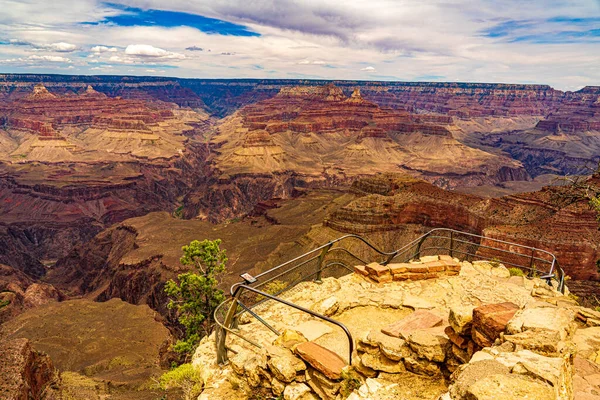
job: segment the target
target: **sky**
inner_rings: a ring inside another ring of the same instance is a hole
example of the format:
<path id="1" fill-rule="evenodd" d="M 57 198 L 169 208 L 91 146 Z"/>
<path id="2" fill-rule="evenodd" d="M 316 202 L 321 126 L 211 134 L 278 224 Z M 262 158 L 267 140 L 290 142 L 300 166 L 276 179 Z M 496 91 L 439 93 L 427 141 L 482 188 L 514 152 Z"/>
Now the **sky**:
<path id="1" fill-rule="evenodd" d="M 576 90 L 587 85 L 600 85 L 600 0 L 555 1 L 513 0 L 229 0 L 131 0 L 108 2 L 92 0 L 0 0 L 0 73 L 30 73 L 146 75 L 198 78 L 269 78 L 489 82 L 548 84 L 561 90 Z"/>

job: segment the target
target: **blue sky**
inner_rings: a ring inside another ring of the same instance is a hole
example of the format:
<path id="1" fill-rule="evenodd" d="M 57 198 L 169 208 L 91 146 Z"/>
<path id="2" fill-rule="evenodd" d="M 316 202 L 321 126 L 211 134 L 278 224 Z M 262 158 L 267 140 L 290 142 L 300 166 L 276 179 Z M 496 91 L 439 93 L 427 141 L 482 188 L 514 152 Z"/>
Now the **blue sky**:
<path id="1" fill-rule="evenodd" d="M 574 90 L 586 85 L 600 85 L 600 4 L 599 0 L 571 1 L 541 1 L 491 0 L 476 2 L 465 0 L 351 0 L 343 2 L 336 0 L 172 0 L 168 2 L 156 0 L 132 0 L 113 2 L 90 0 L 0 0 L 0 72 L 155 75 L 209 78 L 303 78 L 504 82 L 549 84 L 559 89 Z"/>

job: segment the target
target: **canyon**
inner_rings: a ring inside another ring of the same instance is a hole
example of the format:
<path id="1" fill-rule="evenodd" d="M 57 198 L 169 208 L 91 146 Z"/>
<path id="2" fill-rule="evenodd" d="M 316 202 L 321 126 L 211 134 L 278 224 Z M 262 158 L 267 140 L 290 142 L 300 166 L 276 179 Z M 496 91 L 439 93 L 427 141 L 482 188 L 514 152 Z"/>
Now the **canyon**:
<path id="1" fill-rule="evenodd" d="M 564 92 L 542 85 L 455 83 L 285 80 L 212 80 L 145 77 L 36 75 L 4 75 L 0 75 L 0 305 L 0 339 L 31 341 L 35 350 L 43 340 L 33 333 L 56 315 L 68 321 L 70 311 L 97 313 L 99 320 L 108 321 L 117 309 L 139 321 L 139 330 L 167 326 L 153 340 L 146 374 L 111 361 L 118 354 L 97 355 L 91 363 L 66 364 L 63 348 L 44 348 L 60 370 L 78 374 L 95 367 L 90 382 L 115 382 L 115 376 L 129 370 L 135 379 L 122 385 L 136 389 L 175 358 L 164 349 L 180 331 L 163 290 L 164 282 L 187 270 L 179 261 L 182 246 L 195 239 L 222 239 L 230 261 L 221 285 L 226 290 L 243 271 L 255 274 L 347 233 L 357 233 L 390 252 L 434 227 L 446 227 L 553 251 L 573 282 L 584 282 L 577 294 L 597 293 L 600 238 L 596 216 L 585 201 L 565 201 L 567 188 L 559 186 L 550 177 L 588 173 L 585 167 L 600 161 L 600 87 L 588 87 L 575 92 Z M 119 340 L 132 340 L 125 331 Z M 589 181 L 600 187 L 597 175 Z M 25 320 L 29 329 L 17 330 Z"/>

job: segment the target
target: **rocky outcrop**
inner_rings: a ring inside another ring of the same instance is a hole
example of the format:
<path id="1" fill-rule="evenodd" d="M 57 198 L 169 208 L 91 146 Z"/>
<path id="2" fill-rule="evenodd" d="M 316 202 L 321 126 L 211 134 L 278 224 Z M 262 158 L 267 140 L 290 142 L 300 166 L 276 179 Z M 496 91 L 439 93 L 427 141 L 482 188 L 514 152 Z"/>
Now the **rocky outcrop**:
<path id="1" fill-rule="evenodd" d="M 205 389 L 199 398 L 245 398 L 260 388 L 273 395 L 296 396 L 305 399 L 389 399 L 393 398 L 458 400 L 511 398 L 572 399 L 581 375 L 591 378 L 594 369 L 580 367 L 581 363 L 573 363 L 577 353 L 573 340 L 585 343 L 579 356 L 586 357 L 599 346 L 585 328 L 575 323 L 575 310 L 584 309 L 537 278 L 514 280 L 503 265 L 462 262 L 460 275 L 403 282 L 374 283 L 360 273 L 351 274 L 338 279 L 326 278 L 320 284 L 305 282 L 280 296 L 291 302 L 327 315 L 345 324 L 355 338 L 357 350 L 352 356 L 352 365 L 343 365 L 347 354 L 346 337 L 307 315 L 276 302 L 269 301 L 254 308 L 254 312 L 281 332 L 279 338 L 251 316 L 241 318 L 237 333 L 263 347 L 258 348 L 231 334 L 226 338 L 230 364 L 217 366 L 214 348 L 214 336 L 203 338 L 192 362 L 202 377 Z M 482 330 L 495 339 L 483 348 L 474 344 Z"/>
<path id="2" fill-rule="evenodd" d="M 489 238 L 518 243 L 546 250 L 555 254 L 568 275 L 576 280 L 599 279 L 595 261 L 600 257 L 600 244 L 597 233 L 597 222 L 594 213 L 585 201 L 565 205 L 557 200 L 566 189 L 562 187 L 546 187 L 542 191 L 492 199 L 446 191 L 424 182 L 409 178 L 387 175 L 359 179 L 353 186 L 355 191 L 366 195 L 339 209 L 325 219 L 324 225 L 343 232 L 367 233 L 397 230 L 415 224 L 430 228 L 441 227 L 481 234 Z M 526 249 L 510 249 L 524 254 L 517 262 L 530 262 L 531 252 Z M 489 258 L 498 257 L 499 253 L 489 252 Z"/>
<path id="3" fill-rule="evenodd" d="M 48 355 L 35 351 L 27 339 L 0 340 L 0 375 L 2 378 L 0 381 L 0 391 L 4 399 L 11 400 L 31 399 L 54 398 L 51 393 L 53 390 L 48 388 L 57 382 L 58 378 L 58 374 L 53 365 L 52 361 Z"/>

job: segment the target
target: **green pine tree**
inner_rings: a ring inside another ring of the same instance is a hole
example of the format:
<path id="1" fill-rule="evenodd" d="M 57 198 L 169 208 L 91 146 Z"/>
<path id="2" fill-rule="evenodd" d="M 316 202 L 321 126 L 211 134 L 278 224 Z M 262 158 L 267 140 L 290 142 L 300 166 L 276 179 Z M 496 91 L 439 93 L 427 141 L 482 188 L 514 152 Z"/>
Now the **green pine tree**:
<path id="1" fill-rule="evenodd" d="M 185 337 L 177 342 L 174 347 L 175 351 L 189 355 L 194 351 L 201 338 L 211 332 L 214 322 L 213 314 L 215 309 L 225 298 L 223 291 L 218 288 L 218 278 L 225 270 L 227 259 L 225 250 L 220 249 L 221 239 L 213 240 L 207 240 L 200 241 L 194 240 L 188 245 L 182 247 L 183 255 L 179 261 L 184 265 L 193 266 L 193 271 L 178 275 L 178 283 L 172 280 L 166 282 L 165 291 L 170 298 L 167 308 L 176 310 L 179 322 L 185 327 Z"/>

